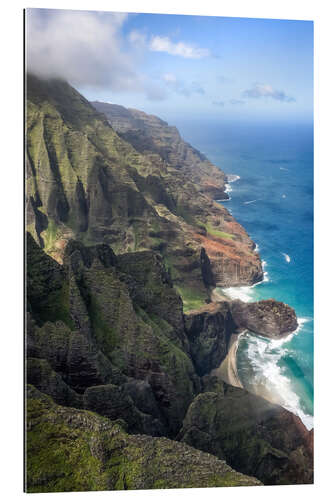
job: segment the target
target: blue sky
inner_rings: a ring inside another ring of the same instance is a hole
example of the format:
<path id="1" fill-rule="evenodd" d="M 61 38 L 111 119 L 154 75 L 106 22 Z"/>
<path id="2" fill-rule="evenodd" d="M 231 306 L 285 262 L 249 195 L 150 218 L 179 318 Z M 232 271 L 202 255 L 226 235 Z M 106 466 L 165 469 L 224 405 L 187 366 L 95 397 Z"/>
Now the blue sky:
<path id="1" fill-rule="evenodd" d="M 46 76 L 64 76 L 88 98 L 112 102 L 138 108 L 166 119 L 182 115 L 197 117 L 204 115 L 228 120 L 233 119 L 248 121 L 312 121 L 313 105 L 313 23 L 309 21 L 294 21 L 145 14 L 119 14 L 94 12 L 29 9 L 27 17 L 27 67 Z"/>

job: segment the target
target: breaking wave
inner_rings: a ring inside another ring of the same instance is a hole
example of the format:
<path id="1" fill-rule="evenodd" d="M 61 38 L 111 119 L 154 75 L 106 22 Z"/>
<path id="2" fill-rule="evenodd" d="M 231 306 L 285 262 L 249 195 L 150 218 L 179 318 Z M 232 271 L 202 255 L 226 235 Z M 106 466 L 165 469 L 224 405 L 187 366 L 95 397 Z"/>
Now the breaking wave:
<path id="1" fill-rule="evenodd" d="M 236 300 L 237 299 L 241 300 L 245 302 L 250 302 L 256 300 L 255 293 L 255 287 L 266 282 L 269 282 L 269 277 L 267 269 L 266 271 L 267 266 L 267 262 L 263 260 L 262 263 L 263 275 L 263 279 L 259 282 L 252 285 L 225 288 L 221 289 L 222 293 L 226 296 L 232 300 Z"/>
<path id="2" fill-rule="evenodd" d="M 313 426 L 313 416 L 306 413 L 302 407 L 300 399 L 294 390 L 292 382 L 285 372 L 284 360 L 290 358 L 290 353 L 288 348 L 288 344 L 294 335 L 297 335 L 307 321 L 311 321 L 311 318 L 298 318 L 299 326 L 297 330 L 285 338 L 277 340 L 269 339 L 264 338 L 249 332 L 245 333 L 240 341 L 240 350 L 246 355 L 244 360 L 240 354 L 237 360 L 239 367 L 239 375 L 243 385 L 246 389 L 267 399 L 274 403 L 278 404 L 300 417 L 306 427 L 310 430 Z M 296 368 L 301 371 L 299 367 Z"/>
<path id="3" fill-rule="evenodd" d="M 289 255 L 285 253 L 281 252 L 283 256 L 284 256 L 287 263 L 290 263 L 291 261 L 291 259 Z"/>
<path id="4" fill-rule="evenodd" d="M 226 193 L 230 193 L 232 190 L 232 186 L 231 188 L 230 184 L 239 180 L 240 178 L 240 176 L 234 174 L 230 174 L 228 175 L 227 176 L 227 181 L 225 184 L 225 191 Z M 231 200 L 231 197 L 229 197 L 229 200 Z M 225 201 L 229 201 L 227 200 L 222 200 Z"/>

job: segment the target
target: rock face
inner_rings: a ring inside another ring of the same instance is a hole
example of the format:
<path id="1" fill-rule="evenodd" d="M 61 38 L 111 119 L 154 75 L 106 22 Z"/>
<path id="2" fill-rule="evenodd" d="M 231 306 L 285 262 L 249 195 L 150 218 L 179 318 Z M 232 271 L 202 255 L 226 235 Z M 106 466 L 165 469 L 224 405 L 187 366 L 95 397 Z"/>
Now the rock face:
<path id="1" fill-rule="evenodd" d="M 166 264 L 187 309 L 204 304 L 209 295 L 209 286 L 253 283 L 261 279 L 262 273 L 259 255 L 253 251 L 254 245 L 245 231 L 221 205 L 213 201 L 212 197 L 224 190 L 225 175 L 193 148 L 182 141 L 176 129 L 167 127 L 159 119 L 146 119 L 144 113 L 138 121 L 145 124 L 144 138 L 150 134 L 153 149 L 142 148 L 138 141 L 130 141 L 130 130 L 120 136 L 110 125 L 105 115 L 101 114 L 72 87 L 62 80 L 43 80 L 27 75 L 27 229 L 42 248 L 59 262 L 63 262 L 64 250 L 69 240 L 74 239 L 87 245 L 110 244 L 117 254 L 148 250 L 158 252 Z"/>
<path id="2" fill-rule="evenodd" d="M 176 127 L 167 125 L 167 123 L 156 116 L 147 114 L 141 111 L 134 109 L 128 109 L 122 106 L 96 101 L 91 103 L 97 110 L 105 114 L 113 129 L 123 138 L 128 142 L 138 151 L 143 154 L 154 154 L 158 155 L 166 162 L 175 168 L 181 170 L 199 186 L 200 191 L 215 199 L 228 199 L 228 195 L 225 191 L 226 176 L 221 170 L 210 162 L 205 156 L 182 139 Z"/>
<path id="3" fill-rule="evenodd" d="M 278 339 L 288 335 L 298 328 L 297 318 L 294 310 L 288 305 L 272 299 L 251 303 L 244 303 L 238 300 L 232 302 L 231 307 L 232 315 L 235 322 L 238 327 L 243 329 L 247 329 L 255 333 L 269 338 Z"/>
<path id="4" fill-rule="evenodd" d="M 200 376 L 207 374 L 213 369 L 218 367 L 227 354 L 230 337 L 235 332 L 237 328 L 232 318 L 228 301 L 220 303 L 211 303 L 195 311 L 186 313 L 186 327 L 190 345 L 190 350 L 195 368 Z"/>
<path id="5" fill-rule="evenodd" d="M 77 242 L 70 242 L 65 250 L 63 267 L 58 264 L 41 250 L 29 234 L 27 241 L 28 256 L 27 267 L 35 265 L 33 276 L 28 275 L 27 286 L 33 298 L 32 303 L 28 294 L 28 302 L 33 320 L 40 320 L 39 304 L 44 300 L 46 310 L 53 310 L 52 322 L 40 324 L 30 321 L 27 355 L 36 361 L 28 363 L 28 379 L 63 405 L 71 403 L 65 394 L 75 394 L 72 403 L 74 407 L 81 394 L 86 407 L 114 417 L 128 415 L 129 429 L 134 432 L 173 435 L 179 430 L 188 405 L 198 390 L 200 384 L 189 353 L 189 343 L 185 332 L 181 299 L 172 284 L 159 255 L 148 252 L 133 253 L 116 258 L 111 249 L 104 245 L 88 248 Z M 61 307 L 56 308 L 54 302 L 59 300 L 59 295 L 45 294 L 44 287 L 40 286 L 45 267 L 51 270 L 53 265 L 60 274 Z M 52 381 L 52 386 L 46 387 L 44 360 L 51 372 L 60 375 L 61 384 Z M 130 383 L 133 379 L 146 382 L 140 389 L 130 389 Z M 121 406 L 120 400 L 128 398 L 132 400 Z M 111 408 L 102 398 L 112 400 Z M 32 374 L 29 369 L 30 365 L 34 370 Z"/>
<path id="6" fill-rule="evenodd" d="M 187 445 L 164 438 L 155 438 L 143 435 L 130 435 L 125 432 L 122 422 L 113 422 L 108 419 L 86 411 L 55 405 L 51 398 L 42 394 L 32 386 L 28 386 L 27 412 L 28 416 L 27 447 L 28 478 L 26 488 L 29 493 L 46 492 L 88 491 L 194 487 L 241 486 L 261 485 L 260 481 L 235 471 L 224 462 L 211 455 L 194 449 Z"/>
<path id="7" fill-rule="evenodd" d="M 177 435 L 192 446 L 225 459 L 237 470 L 252 475 L 270 485 L 281 472 L 283 479 L 297 477 L 298 482 L 310 482 L 311 465 L 308 454 L 301 468 L 301 458 L 310 445 L 311 435 L 299 425 L 303 432 L 295 431 L 295 418 L 287 412 L 243 391 L 235 395 L 219 380 L 206 374 L 225 358 L 230 334 L 238 327 L 233 321 L 229 302 L 207 305 L 184 316 L 181 301 L 160 256 L 150 251 L 117 255 L 105 244 L 87 248 L 79 242 L 69 241 L 64 253 L 64 264 L 60 265 L 45 253 L 28 233 L 27 240 L 27 267 L 34 271 L 27 275 L 28 304 L 27 331 L 27 382 L 69 410 L 62 408 L 56 420 L 41 420 L 33 439 L 40 435 L 39 445 L 31 445 L 28 458 L 28 483 L 31 491 L 57 490 L 74 488 L 93 489 L 106 488 L 101 471 L 89 482 L 82 481 L 89 463 L 99 463 L 91 448 L 86 448 L 86 431 L 76 429 L 73 435 L 82 440 L 82 452 L 87 462 L 79 461 L 77 474 L 71 470 L 77 456 L 72 446 L 63 450 L 72 465 L 58 477 L 56 472 L 63 462 L 51 453 L 43 462 L 50 472 L 39 472 L 33 467 L 41 458 L 45 444 L 66 427 L 67 418 L 89 420 L 91 414 L 81 411 L 89 410 L 114 421 L 120 420 L 128 433 L 140 433 L 146 437 L 133 437 L 133 441 L 150 450 L 149 436 L 165 436 L 175 439 Z M 260 467 L 250 469 L 254 456 L 238 453 L 231 439 L 230 450 L 225 436 L 233 434 L 236 420 L 242 445 L 246 450 L 247 442 L 260 451 L 264 437 L 271 444 L 263 454 L 263 470 L 268 470 L 268 459 L 274 447 L 273 473 L 262 475 Z M 189 486 L 200 484 L 189 480 L 171 481 L 170 476 L 159 476 L 162 482 L 149 482 L 151 468 L 145 469 L 144 480 L 138 470 L 124 483 L 110 481 L 108 488 Z M 272 420 L 250 413 L 262 407 L 279 416 Z M 104 445 L 95 434 L 87 440 L 102 451 Z M 190 452 L 178 444 L 176 461 L 183 465 L 181 454 Z M 287 445 L 272 443 L 277 435 L 288 441 Z M 51 321 L 46 321 L 39 304 L 50 314 Z M 54 282 L 44 280 L 45 269 L 47 275 L 55 276 Z M 26 421 L 29 427 L 33 426 L 33 412 Z M 219 412 L 210 420 L 212 406 Z M 203 464 L 212 463 L 200 455 Z M 278 453 L 275 449 L 284 451 L 283 460 Z M 212 403 L 206 394 L 214 393 Z M 172 470 L 176 466 L 165 458 Z M 146 466 L 152 460 L 149 451 Z M 231 484 L 243 484 L 240 478 Z M 128 460 L 137 463 L 133 454 Z M 40 475 L 52 478 L 45 482 Z M 219 481 L 210 485 L 227 484 Z M 290 435 L 283 434 L 290 427 Z M 98 470 L 106 469 L 102 463 Z M 295 444 L 288 444 L 295 437 Z"/>
<path id="8" fill-rule="evenodd" d="M 299 418 L 284 409 L 246 391 L 224 384 L 224 392 L 206 392 L 198 395 L 189 407 L 179 438 L 194 447 L 213 454 L 222 459 L 226 460 L 231 466 L 244 473 L 255 476 L 265 484 L 301 484 L 313 482 L 313 454 L 311 440 L 311 436 Z"/>

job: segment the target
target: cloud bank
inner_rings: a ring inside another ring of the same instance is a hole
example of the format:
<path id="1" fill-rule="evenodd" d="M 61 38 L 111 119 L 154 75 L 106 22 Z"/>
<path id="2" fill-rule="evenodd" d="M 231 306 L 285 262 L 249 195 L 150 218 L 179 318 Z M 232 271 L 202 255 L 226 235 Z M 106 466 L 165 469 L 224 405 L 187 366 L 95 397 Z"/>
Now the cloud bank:
<path id="1" fill-rule="evenodd" d="M 112 88 L 118 90 L 132 87 L 136 76 L 130 56 L 123 50 L 119 33 L 122 26 L 126 19 L 126 14 L 111 13 L 101 16 L 98 13 L 79 11 L 28 9 L 27 14 L 27 69 L 43 77 L 60 77 L 65 78 L 75 85 L 88 85 L 99 86 L 107 84 Z"/>
<path id="2" fill-rule="evenodd" d="M 295 102 L 295 98 L 286 95 L 284 91 L 276 90 L 270 85 L 257 83 L 252 86 L 253 87 L 243 92 L 243 96 L 245 97 L 258 99 L 261 98 L 265 98 L 269 97 L 276 100 L 289 103 Z"/>
<path id="3" fill-rule="evenodd" d="M 133 91 L 144 93 L 150 100 L 161 100 L 166 98 L 166 92 L 154 82 L 141 75 L 137 68 L 137 60 L 136 45 L 123 40 L 121 30 L 127 19 L 127 14 L 119 13 L 37 9 L 28 9 L 26 19 L 26 54 L 27 70 L 45 78 L 58 77 L 68 80 L 72 85 L 80 87 L 105 87 L 115 92 Z"/>

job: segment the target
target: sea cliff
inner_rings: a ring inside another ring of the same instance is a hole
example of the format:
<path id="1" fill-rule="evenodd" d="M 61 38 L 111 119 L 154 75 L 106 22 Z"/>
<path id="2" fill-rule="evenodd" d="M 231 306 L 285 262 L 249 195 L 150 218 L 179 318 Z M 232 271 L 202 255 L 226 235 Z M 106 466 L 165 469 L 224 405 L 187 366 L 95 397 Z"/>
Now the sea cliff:
<path id="1" fill-rule="evenodd" d="M 230 302 L 212 303 L 210 297 L 215 286 L 232 286 L 255 283 L 263 277 L 260 257 L 246 232 L 224 207 L 213 200 L 225 196 L 225 175 L 197 151 L 181 139 L 177 130 L 156 117 L 112 105 L 91 104 L 66 82 L 59 80 L 41 80 L 30 74 L 27 81 L 26 179 L 27 251 L 26 261 L 27 279 L 26 370 L 28 407 L 27 420 L 27 490 L 31 492 L 239 485 L 310 483 L 313 475 L 311 443 L 312 436 L 299 419 L 286 410 L 240 388 L 236 389 L 210 373 L 226 359 L 231 336 L 238 333 L 246 320 L 260 318 L 262 306 L 246 312 Z M 270 318 L 265 329 L 270 332 L 286 316 L 291 327 L 292 312 L 272 301 L 264 310 Z"/>

